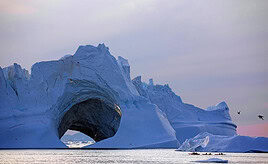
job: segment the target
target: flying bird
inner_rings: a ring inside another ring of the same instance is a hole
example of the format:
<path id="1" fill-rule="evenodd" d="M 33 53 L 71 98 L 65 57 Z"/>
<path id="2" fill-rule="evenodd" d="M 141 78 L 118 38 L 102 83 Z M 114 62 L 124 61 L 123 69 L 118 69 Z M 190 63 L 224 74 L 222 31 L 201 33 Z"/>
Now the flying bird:
<path id="1" fill-rule="evenodd" d="M 258 115 L 258 118 L 262 120 L 264 120 L 264 116 L 262 115 Z"/>
<path id="2" fill-rule="evenodd" d="M 241 111 L 237 111 L 237 115 L 238 113 L 240 116 Z"/>

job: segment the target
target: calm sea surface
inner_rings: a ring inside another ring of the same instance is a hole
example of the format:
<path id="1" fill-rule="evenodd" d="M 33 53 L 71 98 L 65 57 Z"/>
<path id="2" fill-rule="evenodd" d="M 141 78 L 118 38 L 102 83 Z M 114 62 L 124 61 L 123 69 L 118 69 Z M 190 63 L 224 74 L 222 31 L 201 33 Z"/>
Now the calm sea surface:
<path id="1" fill-rule="evenodd" d="M 57 150 L 0 150 L 0 163 L 14 164 L 17 163 L 42 163 L 62 164 L 81 163 L 155 163 L 197 163 L 192 161 L 200 160 L 204 160 L 210 158 L 220 158 L 225 160 L 229 160 L 229 163 L 263 163 L 268 164 L 268 154 L 262 153 L 224 153 L 226 154 L 221 156 L 217 155 L 201 155 L 193 156 L 195 155 L 190 155 L 186 152 L 179 152 L 172 149 L 156 149 L 134 150 L 83 150 L 79 149 L 75 150 L 71 149 L 70 150 L 62 149 Z"/>

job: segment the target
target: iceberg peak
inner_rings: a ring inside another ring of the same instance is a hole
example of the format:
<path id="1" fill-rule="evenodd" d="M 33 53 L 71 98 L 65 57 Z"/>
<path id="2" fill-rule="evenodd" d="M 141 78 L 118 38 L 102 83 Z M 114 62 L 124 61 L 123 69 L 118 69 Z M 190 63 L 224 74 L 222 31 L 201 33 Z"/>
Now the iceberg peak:
<path id="1" fill-rule="evenodd" d="M 218 108 L 228 108 L 227 103 L 224 101 L 221 102 L 216 105 Z"/>
<path id="2" fill-rule="evenodd" d="M 22 69 L 20 65 L 16 63 L 13 64 L 13 65 L 3 68 L 3 72 L 6 79 L 13 80 L 15 78 L 20 78 L 25 80 L 29 80 L 30 76 L 29 72 L 27 71 L 29 70 L 23 69 Z"/>
<path id="3" fill-rule="evenodd" d="M 96 47 L 102 50 L 104 50 L 109 51 L 109 47 L 105 46 L 105 44 L 103 43 L 101 44 L 100 44 Z"/>
<path id="4" fill-rule="evenodd" d="M 229 111 L 228 105 L 227 105 L 225 101 L 223 101 L 214 106 L 210 106 L 205 109 L 207 110 L 225 110 Z"/>
<path id="5" fill-rule="evenodd" d="M 107 55 L 105 54 L 110 54 L 109 52 L 109 48 L 105 46 L 105 44 L 103 43 L 101 44 L 100 44 L 96 47 L 92 45 L 79 46 L 79 47 L 75 53 L 75 56 L 83 56 L 98 55 L 102 54 Z"/>
<path id="6" fill-rule="evenodd" d="M 124 58 L 120 56 L 118 56 L 118 61 L 117 59 L 118 63 L 120 63 L 121 66 L 130 67 L 130 66 L 127 59 Z"/>

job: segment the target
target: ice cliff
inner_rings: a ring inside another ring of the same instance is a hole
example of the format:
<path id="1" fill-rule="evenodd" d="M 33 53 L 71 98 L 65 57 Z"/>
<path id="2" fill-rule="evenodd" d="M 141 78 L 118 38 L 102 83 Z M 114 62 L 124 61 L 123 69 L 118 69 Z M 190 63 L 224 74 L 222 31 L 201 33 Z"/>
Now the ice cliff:
<path id="1" fill-rule="evenodd" d="M 108 48 L 103 43 L 96 47 L 90 45 L 84 46 L 80 46 L 74 55 L 67 55 L 60 59 L 55 61 L 40 62 L 33 65 L 31 69 L 31 75 L 19 65 L 15 64 L 6 68 L 0 68 L 0 148 L 62 148 L 66 147 L 59 139 L 68 129 L 81 131 L 97 141 L 92 147 L 97 148 L 174 148 L 178 146 L 187 139 L 191 138 L 202 132 L 208 132 L 215 135 L 220 135 L 229 136 L 236 135 L 236 126 L 231 120 L 229 113 L 229 109 L 225 102 L 203 109 L 184 103 L 181 98 L 174 93 L 168 85 L 154 85 L 153 80 L 147 84 L 141 81 L 141 77 L 137 77 L 131 80 L 130 75 L 130 67 L 127 60 L 122 57 L 114 58 L 110 53 Z"/>

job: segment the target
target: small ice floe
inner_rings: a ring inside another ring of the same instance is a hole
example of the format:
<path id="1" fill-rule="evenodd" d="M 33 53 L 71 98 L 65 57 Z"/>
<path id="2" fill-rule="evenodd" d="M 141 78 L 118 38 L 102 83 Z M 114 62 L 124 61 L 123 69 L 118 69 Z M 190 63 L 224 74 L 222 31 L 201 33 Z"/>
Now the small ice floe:
<path id="1" fill-rule="evenodd" d="M 228 160 L 225 160 L 217 158 L 212 158 L 205 160 L 201 160 L 195 161 L 193 162 L 206 163 L 228 163 Z"/>

